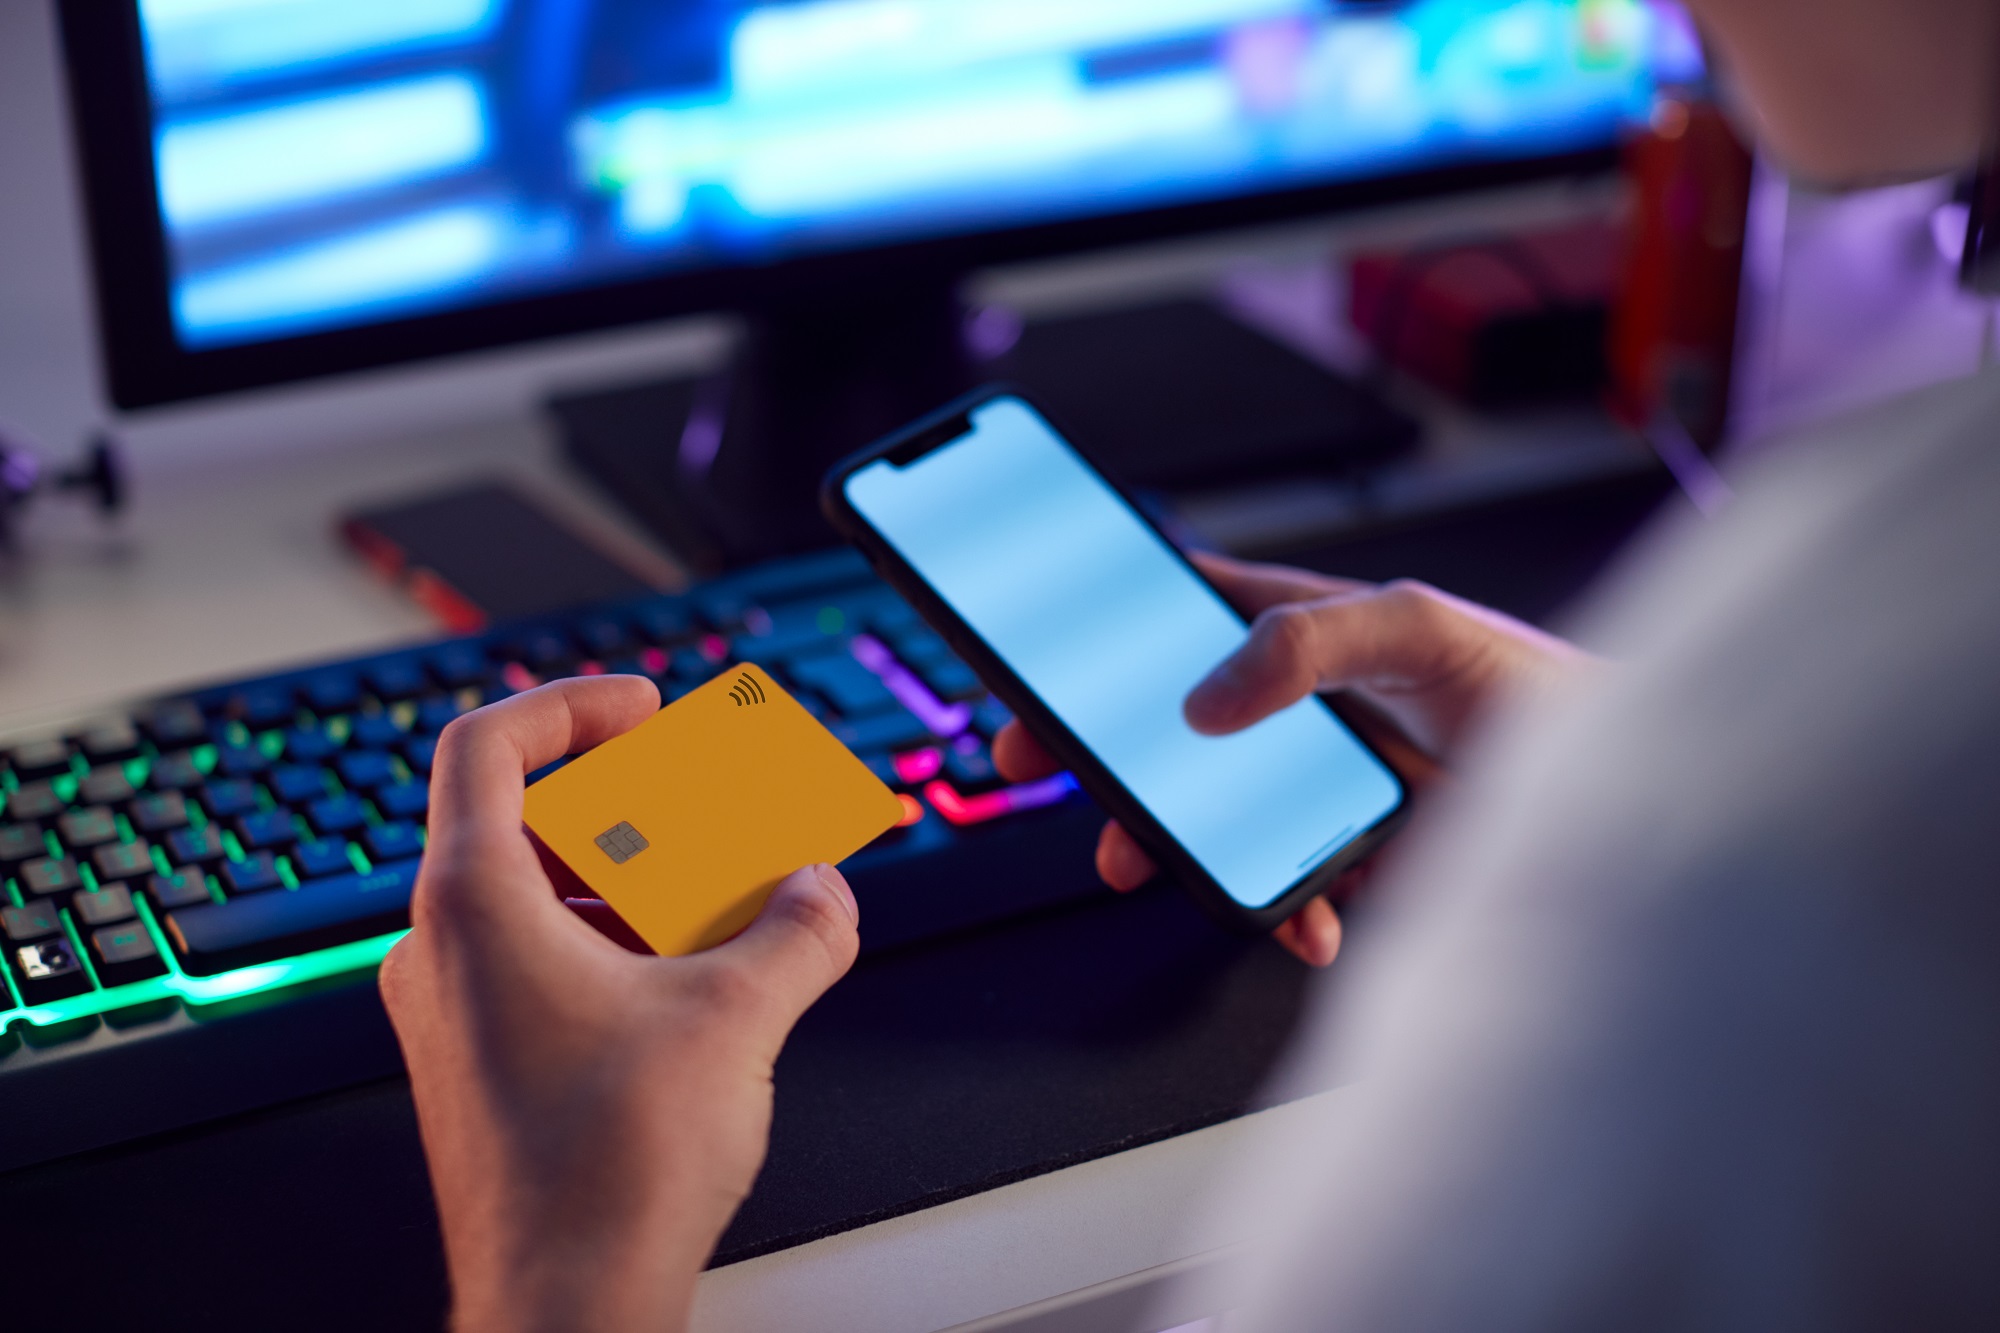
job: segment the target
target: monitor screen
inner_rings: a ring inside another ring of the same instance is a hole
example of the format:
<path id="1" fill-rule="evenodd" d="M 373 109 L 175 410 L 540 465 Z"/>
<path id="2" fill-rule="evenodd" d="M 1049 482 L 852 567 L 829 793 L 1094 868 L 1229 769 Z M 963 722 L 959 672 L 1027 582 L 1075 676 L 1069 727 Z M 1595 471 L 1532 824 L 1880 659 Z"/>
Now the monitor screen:
<path id="1" fill-rule="evenodd" d="M 1462 164 L 1601 147 L 1648 108 L 1656 81 L 1691 74 L 1699 55 L 1675 10 L 1632 0 L 779 0 L 138 0 L 173 339 L 195 353 L 620 282 L 1118 214 Z"/>

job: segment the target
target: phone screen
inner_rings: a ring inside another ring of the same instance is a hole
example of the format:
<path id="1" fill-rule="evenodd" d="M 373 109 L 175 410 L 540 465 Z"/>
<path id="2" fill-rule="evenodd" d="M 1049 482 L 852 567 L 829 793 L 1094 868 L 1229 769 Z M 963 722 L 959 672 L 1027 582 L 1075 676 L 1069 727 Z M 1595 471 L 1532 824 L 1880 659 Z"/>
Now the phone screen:
<path id="1" fill-rule="evenodd" d="M 1394 811 L 1403 797 L 1400 782 L 1320 700 L 1311 697 L 1235 735 L 1200 736 L 1183 720 L 1182 703 L 1192 687 L 1245 640 L 1247 625 L 1041 416 L 1020 399 L 1000 396 L 971 410 L 971 431 L 901 466 L 882 459 L 857 470 L 844 482 L 848 502 L 1235 901 L 1251 909 L 1265 906 Z"/>

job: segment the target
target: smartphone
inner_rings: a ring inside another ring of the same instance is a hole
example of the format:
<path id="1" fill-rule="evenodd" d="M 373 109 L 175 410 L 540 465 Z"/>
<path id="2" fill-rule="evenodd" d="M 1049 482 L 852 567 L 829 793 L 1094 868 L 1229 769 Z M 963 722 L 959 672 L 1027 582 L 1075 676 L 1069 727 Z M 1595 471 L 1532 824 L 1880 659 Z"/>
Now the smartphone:
<path id="1" fill-rule="evenodd" d="M 1203 736 L 1185 722 L 1181 706 L 1192 687 L 1246 640 L 1248 624 L 1151 521 L 1019 391 L 989 387 L 845 461 L 830 473 L 821 496 L 829 519 L 921 613 L 1108 813 L 1126 827 L 1157 863 L 1226 922 L 1265 930 L 1292 914 L 1389 835 L 1406 811 L 1407 791 L 1399 776 L 1319 697 L 1310 697 L 1233 736 Z"/>

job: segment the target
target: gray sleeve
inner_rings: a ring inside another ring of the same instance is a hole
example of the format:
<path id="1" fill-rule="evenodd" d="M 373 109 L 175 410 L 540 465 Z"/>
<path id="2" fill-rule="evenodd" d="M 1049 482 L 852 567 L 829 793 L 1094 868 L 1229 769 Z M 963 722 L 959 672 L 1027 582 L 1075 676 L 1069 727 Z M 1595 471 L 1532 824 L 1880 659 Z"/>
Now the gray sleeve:
<path id="1" fill-rule="evenodd" d="M 1328 1330 L 2000 1328 L 2000 695 L 2000 441 L 1988 442 L 2000 395 L 1990 383 L 1903 405 L 1769 471 L 1714 530 L 1674 534 L 1632 572 L 1599 626 L 1628 664 L 1581 696 L 1528 702 L 1490 735 L 1463 789 L 1420 824 L 1318 1005 L 1297 1058 L 1320 1080 L 1352 1080 L 1308 1145 L 1252 1190 L 1269 1221 L 1248 1326 L 1264 1333 Z"/>

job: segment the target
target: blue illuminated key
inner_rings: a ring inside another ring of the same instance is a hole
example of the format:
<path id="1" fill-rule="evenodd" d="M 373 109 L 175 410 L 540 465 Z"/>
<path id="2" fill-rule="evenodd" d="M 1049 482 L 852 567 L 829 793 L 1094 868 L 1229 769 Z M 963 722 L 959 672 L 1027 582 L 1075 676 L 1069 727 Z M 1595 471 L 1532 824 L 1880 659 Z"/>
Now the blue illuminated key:
<path id="1" fill-rule="evenodd" d="M 343 834 L 359 829 L 367 822 L 367 809 L 362 800 L 351 792 L 339 796 L 326 798 L 313 802 L 307 809 L 308 818 L 315 830 L 323 836 Z"/>
<path id="2" fill-rule="evenodd" d="M 301 843 L 289 853 L 293 864 L 302 879 L 313 880 L 338 874 L 351 873 L 354 869 L 345 839 L 336 837 L 317 839 Z"/>
<path id="3" fill-rule="evenodd" d="M 362 842 L 372 862 L 381 863 L 396 861 L 418 856 L 423 846 L 421 834 L 415 826 L 400 821 L 375 826 L 365 831 Z"/>

